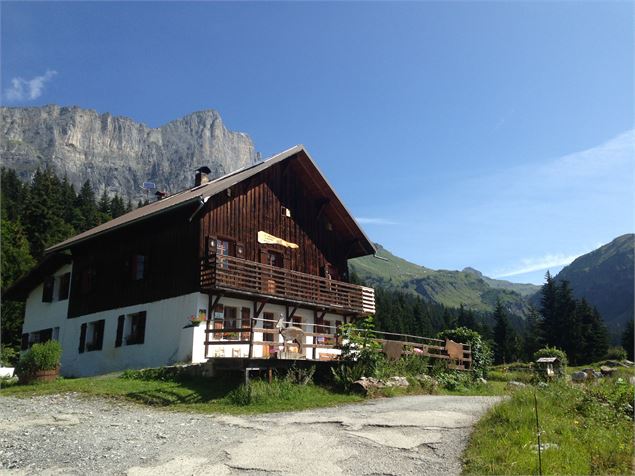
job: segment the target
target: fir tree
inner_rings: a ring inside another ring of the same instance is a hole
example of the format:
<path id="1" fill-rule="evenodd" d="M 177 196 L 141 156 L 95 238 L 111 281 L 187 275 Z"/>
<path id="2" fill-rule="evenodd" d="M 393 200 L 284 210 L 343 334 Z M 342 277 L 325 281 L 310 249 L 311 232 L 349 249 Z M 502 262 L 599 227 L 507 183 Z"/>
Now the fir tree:
<path id="1" fill-rule="evenodd" d="M 533 360 L 534 353 L 545 346 L 544 338 L 542 332 L 542 327 L 541 316 L 535 308 L 531 307 L 529 310 L 527 317 L 523 343 L 523 350 L 524 358 L 529 361 Z"/>
<path id="2" fill-rule="evenodd" d="M 628 359 L 632 361 L 635 360 L 634 355 L 634 324 L 633 319 L 630 319 L 627 324 L 625 329 L 622 335 L 622 345 L 626 351 Z"/>
<path id="3" fill-rule="evenodd" d="M 496 364 L 513 362 L 516 358 L 517 335 L 510 325 L 506 313 L 499 299 L 497 302 L 493 317 L 495 322 L 494 331 L 494 358 Z"/>
<path id="4" fill-rule="evenodd" d="M 79 220 L 74 225 L 77 230 L 81 232 L 89 229 L 99 224 L 100 220 L 99 219 L 98 210 L 96 205 L 94 192 L 88 180 L 87 179 L 82 186 L 76 200 L 76 207 L 79 212 Z"/>

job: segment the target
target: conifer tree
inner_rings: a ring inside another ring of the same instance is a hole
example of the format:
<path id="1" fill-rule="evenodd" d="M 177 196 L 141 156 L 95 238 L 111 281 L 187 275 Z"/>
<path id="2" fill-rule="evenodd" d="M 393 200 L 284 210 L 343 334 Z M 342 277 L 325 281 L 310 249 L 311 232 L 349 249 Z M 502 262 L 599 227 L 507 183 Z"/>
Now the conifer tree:
<path id="1" fill-rule="evenodd" d="M 627 324 L 625 329 L 622 335 L 622 345 L 626 351 L 628 359 L 632 361 L 635 360 L 634 355 L 634 338 L 635 340 L 634 331 L 634 324 L 633 319 L 630 319 Z"/>
<path id="2" fill-rule="evenodd" d="M 533 356 L 536 351 L 544 347 L 545 343 L 542 331 L 542 326 L 541 317 L 537 310 L 533 307 L 530 307 L 527 317 L 523 343 L 523 350 L 524 358 L 529 361 L 533 360 Z"/>
<path id="3" fill-rule="evenodd" d="M 494 331 L 494 357 L 495 363 L 508 363 L 514 361 L 516 357 L 517 335 L 510 325 L 507 315 L 500 300 L 497 300 L 497 302 L 493 317 L 495 322 Z"/>
<path id="4" fill-rule="evenodd" d="M 99 224 L 98 210 L 96 205 L 94 192 L 88 180 L 86 180 L 82 186 L 76 200 L 76 206 L 79 212 L 79 221 L 73 224 L 79 232 L 87 230 Z"/>

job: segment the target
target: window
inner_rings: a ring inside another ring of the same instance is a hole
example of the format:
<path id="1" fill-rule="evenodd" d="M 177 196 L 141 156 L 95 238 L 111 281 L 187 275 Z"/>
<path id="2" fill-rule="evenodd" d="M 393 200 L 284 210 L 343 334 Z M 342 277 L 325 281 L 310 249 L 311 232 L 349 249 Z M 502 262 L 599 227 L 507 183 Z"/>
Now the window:
<path id="1" fill-rule="evenodd" d="M 225 329 L 236 329 L 239 327 L 237 323 L 237 309 L 234 307 L 224 307 L 224 321 L 223 325 Z M 235 340 L 238 339 L 239 333 L 236 331 L 231 330 L 224 332 L 224 338 L 231 340 Z"/>
<path id="2" fill-rule="evenodd" d="M 137 254 L 132 256 L 131 261 L 131 279 L 136 281 L 145 279 L 145 274 L 146 260 L 145 255 Z"/>
<path id="3" fill-rule="evenodd" d="M 49 276 L 44 280 L 43 287 L 42 302 L 46 302 L 49 303 L 53 301 L 54 289 L 55 278 L 53 276 Z"/>
<path id="4" fill-rule="evenodd" d="M 250 318 L 251 320 L 251 313 L 250 308 L 244 306 L 241 310 L 241 326 L 243 329 L 247 329 L 251 327 Z M 244 331 L 241 334 L 240 340 L 246 341 L 250 339 L 250 331 Z"/>
<path id="5" fill-rule="evenodd" d="M 81 324 L 80 332 L 79 353 L 102 350 L 105 324 L 105 320 L 100 320 L 87 323 Z"/>
<path id="6" fill-rule="evenodd" d="M 263 329 L 274 329 L 274 322 L 272 322 L 274 319 L 274 314 L 265 312 L 263 315 Z M 274 333 L 263 333 L 263 342 L 274 342 Z"/>
<path id="7" fill-rule="evenodd" d="M 68 299 L 69 295 L 70 285 L 70 281 L 71 273 L 66 273 L 59 277 L 59 281 L 58 300 L 64 300 Z"/>
<path id="8" fill-rule="evenodd" d="M 139 312 L 126 315 L 122 315 L 118 317 L 115 347 L 119 347 L 123 345 L 134 345 L 143 344 L 145 339 L 146 317 L 146 312 L 144 311 Z"/>
<path id="9" fill-rule="evenodd" d="M 21 345 L 21 350 L 28 350 L 33 344 L 46 342 L 50 340 L 59 340 L 59 327 L 55 327 L 27 333 L 22 334 Z"/>

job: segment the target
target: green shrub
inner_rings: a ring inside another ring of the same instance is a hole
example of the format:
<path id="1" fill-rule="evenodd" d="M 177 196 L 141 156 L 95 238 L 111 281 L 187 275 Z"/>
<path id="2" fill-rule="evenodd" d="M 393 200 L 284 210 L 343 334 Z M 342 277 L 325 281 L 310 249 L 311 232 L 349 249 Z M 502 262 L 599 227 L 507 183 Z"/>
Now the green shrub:
<path id="1" fill-rule="evenodd" d="M 300 368 L 293 365 L 288 370 L 285 377 L 288 380 L 293 384 L 306 385 L 313 382 L 313 377 L 317 368 L 313 365 L 307 368 Z"/>
<path id="2" fill-rule="evenodd" d="M 565 352 L 555 347 L 545 346 L 547 347 L 542 348 L 538 350 L 534 353 L 534 362 L 540 358 L 545 357 L 555 357 L 559 359 L 561 363 L 563 373 L 568 363 L 567 356 Z"/>
<path id="3" fill-rule="evenodd" d="M 14 367 L 19 360 L 19 353 L 16 349 L 2 344 L 0 352 L 0 367 Z"/>
<path id="4" fill-rule="evenodd" d="M 59 367 L 61 358 L 62 349 L 60 343 L 54 340 L 51 340 L 41 344 L 35 344 L 27 351 L 22 355 L 16 368 L 16 374 L 27 377 L 32 375 L 39 371 L 49 370 L 53 370 Z"/>
<path id="5" fill-rule="evenodd" d="M 620 361 L 625 360 L 627 359 L 627 355 L 626 351 L 623 347 L 619 346 L 613 346 L 615 347 L 611 347 L 607 350 L 606 359 L 609 360 L 616 360 Z"/>
<path id="6" fill-rule="evenodd" d="M 472 354 L 472 363 L 471 367 L 474 378 L 482 377 L 486 378 L 490 367 L 492 363 L 492 352 L 487 343 L 484 341 L 479 333 L 466 327 L 460 327 L 455 329 L 445 330 L 436 335 L 438 339 L 449 339 L 461 343 L 470 345 Z"/>

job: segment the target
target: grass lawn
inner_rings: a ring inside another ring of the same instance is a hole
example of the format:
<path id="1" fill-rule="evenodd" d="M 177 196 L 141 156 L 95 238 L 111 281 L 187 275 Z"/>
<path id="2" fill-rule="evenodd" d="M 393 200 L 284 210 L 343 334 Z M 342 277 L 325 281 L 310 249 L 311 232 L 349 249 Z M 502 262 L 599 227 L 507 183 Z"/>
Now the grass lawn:
<path id="1" fill-rule="evenodd" d="M 121 399 L 175 410 L 205 413 L 219 413 L 242 414 L 276 412 L 308 409 L 362 401 L 363 397 L 340 393 L 315 385 L 300 385 L 282 381 L 276 381 L 271 385 L 255 380 L 252 385 L 253 389 L 250 402 L 241 401 L 238 389 L 240 383 L 239 379 L 226 378 L 204 379 L 186 379 L 178 381 L 162 380 L 130 379 L 112 375 L 71 379 L 59 379 L 55 382 L 26 385 L 14 385 L 0 389 L 0 397 L 5 396 L 27 397 L 32 396 L 76 392 L 86 395 Z"/>
<path id="2" fill-rule="evenodd" d="M 537 396 L 542 442 L 551 446 L 542 452 L 542 464 L 543 474 L 633 474 L 633 411 L 634 387 L 625 379 L 618 381 L 619 376 L 632 375 L 632 370 L 620 369 L 619 375 L 586 384 L 553 383 L 545 388 L 529 386 L 512 392 L 509 399 L 493 408 L 488 413 L 476 426 L 465 454 L 464 474 L 538 474 L 538 463 L 535 416 L 534 411 L 534 390 Z"/>

